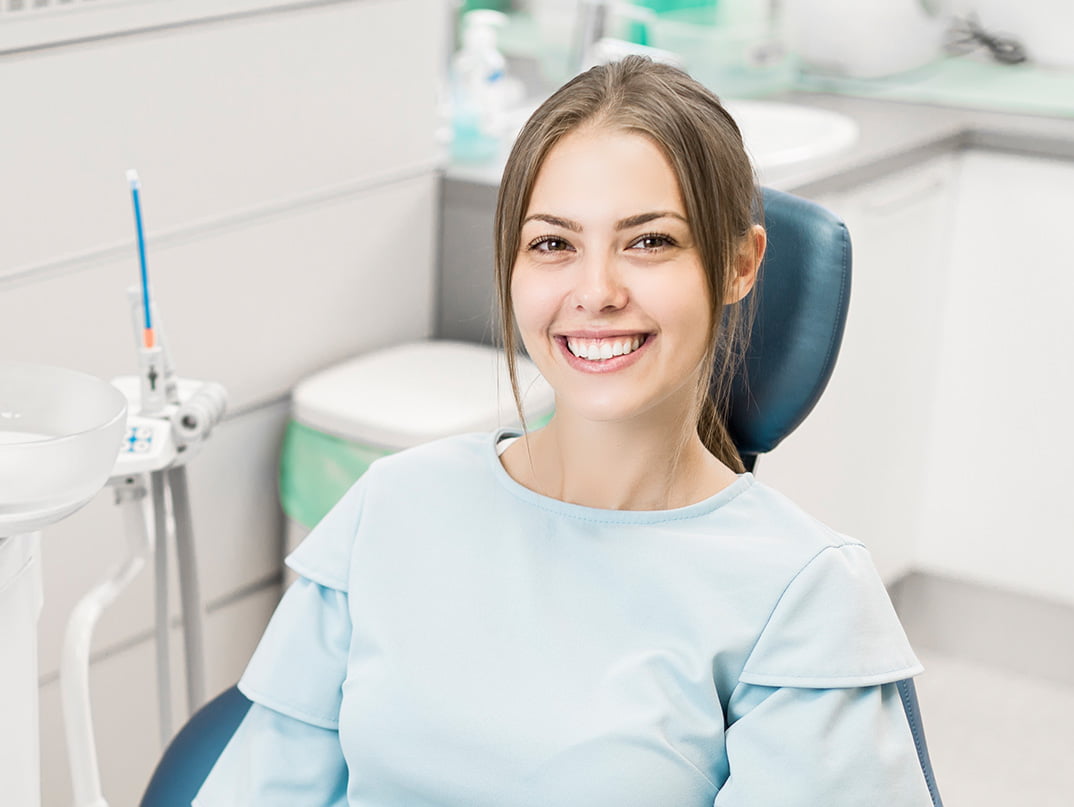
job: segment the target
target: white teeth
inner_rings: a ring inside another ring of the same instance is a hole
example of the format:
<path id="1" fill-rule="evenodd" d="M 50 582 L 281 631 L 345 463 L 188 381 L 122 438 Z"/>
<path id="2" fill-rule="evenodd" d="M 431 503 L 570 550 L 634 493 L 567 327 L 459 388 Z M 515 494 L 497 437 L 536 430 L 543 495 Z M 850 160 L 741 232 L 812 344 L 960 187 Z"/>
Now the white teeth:
<path id="1" fill-rule="evenodd" d="M 593 361 L 599 361 L 630 353 L 638 349 L 644 340 L 643 336 L 634 336 L 615 339 L 581 339 L 568 337 L 566 341 L 568 348 L 574 356 Z"/>

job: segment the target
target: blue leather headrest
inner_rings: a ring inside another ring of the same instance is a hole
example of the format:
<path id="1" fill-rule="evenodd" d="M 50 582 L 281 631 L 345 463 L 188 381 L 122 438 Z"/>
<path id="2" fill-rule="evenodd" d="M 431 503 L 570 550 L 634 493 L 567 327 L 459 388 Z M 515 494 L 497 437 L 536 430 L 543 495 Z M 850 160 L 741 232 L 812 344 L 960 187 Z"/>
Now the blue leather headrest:
<path id="1" fill-rule="evenodd" d="M 768 246 L 757 283 L 751 294 L 757 295 L 757 310 L 746 358 L 732 385 L 728 422 L 731 437 L 750 468 L 756 455 L 770 451 L 800 424 L 816 404 L 832 373 L 841 343 L 849 304 L 851 273 L 851 241 L 844 223 L 821 205 L 767 187 L 763 190 L 764 222 L 768 235 Z"/>

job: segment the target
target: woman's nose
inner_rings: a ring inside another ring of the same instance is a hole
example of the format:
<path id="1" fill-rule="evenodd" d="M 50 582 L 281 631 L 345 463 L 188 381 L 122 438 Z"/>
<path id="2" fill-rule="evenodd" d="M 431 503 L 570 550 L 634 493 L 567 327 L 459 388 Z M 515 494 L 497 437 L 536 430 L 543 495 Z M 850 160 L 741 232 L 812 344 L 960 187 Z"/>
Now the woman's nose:
<path id="1" fill-rule="evenodd" d="M 620 274 L 615 257 L 603 253 L 588 255 L 580 264 L 574 292 L 574 301 L 577 308 L 595 313 L 618 309 L 625 306 L 628 298 L 627 289 Z"/>

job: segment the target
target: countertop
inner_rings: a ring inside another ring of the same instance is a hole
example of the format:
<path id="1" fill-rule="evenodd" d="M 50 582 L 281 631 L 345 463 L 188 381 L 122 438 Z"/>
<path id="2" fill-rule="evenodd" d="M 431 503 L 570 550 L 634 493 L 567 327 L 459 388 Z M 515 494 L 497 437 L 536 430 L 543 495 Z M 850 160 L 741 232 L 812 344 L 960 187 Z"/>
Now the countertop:
<path id="1" fill-rule="evenodd" d="M 763 184 L 808 196 L 849 187 L 949 151 L 968 148 L 981 148 L 1063 159 L 1074 159 L 1074 119 L 1070 118 L 1007 112 L 800 91 L 783 96 L 780 100 L 840 112 L 852 118 L 859 126 L 859 138 L 850 148 L 829 157 L 782 168 L 759 177 Z"/>
<path id="2" fill-rule="evenodd" d="M 855 144 L 839 153 L 762 173 L 758 179 L 764 185 L 808 196 L 848 188 L 952 150 L 979 148 L 1074 160 L 1074 73 L 1059 77 L 1073 88 L 1070 97 L 1058 97 L 1053 104 L 1016 102 L 1018 76 L 1027 90 L 1041 87 L 1041 76 L 1025 71 L 1016 75 L 1007 68 L 992 69 L 977 67 L 977 93 L 960 94 L 950 79 L 951 72 L 934 71 L 932 78 L 909 77 L 906 82 L 860 82 L 831 91 L 832 82 L 803 82 L 800 86 L 814 87 L 770 96 L 764 99 L 825 109 L 847 115 L 858 124 L 859 136 Z M 446 178 L 482 185 L 498 185 L 506 153 L 485 164 L 450 164 L 446 170 Z M 1003 84 L 1004 93 L 988 95 L 982 91 L 992 75 Z M 954 69 L 966 71 L 965 62 L 950 61 Z M 1043 76 L 1055 86 L 1054 74 Z M 1031 112 L 1026 109 L 1044 110 L 1045 114 Z"/>

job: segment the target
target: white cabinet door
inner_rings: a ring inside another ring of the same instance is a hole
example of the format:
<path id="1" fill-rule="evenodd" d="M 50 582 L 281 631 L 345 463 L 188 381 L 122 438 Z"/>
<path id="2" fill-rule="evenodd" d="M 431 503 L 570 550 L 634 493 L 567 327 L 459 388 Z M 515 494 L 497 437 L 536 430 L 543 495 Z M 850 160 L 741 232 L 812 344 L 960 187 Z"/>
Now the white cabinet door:
<path id="1" fill-rule="evenodd" d="M 944 330 L 939 365 L 934 432 L 918 565 L 927 571 L 966 578 L 1074 605 L 1074 298 L 1074 250 L 1070 217 L 1074 214 L 1074 162 L 971 150 L 962 157 L 949 280 L 943 316 Z"/>
<path id="2" fill-rule="evenodd" d="M 850 309 L 840 356 L 828 388 L 810 417 L 771 454 L 758 459 L 758 479 L 779 488 L 817 518 L 867 544 L 884 579 L 890 583 L 910 569 L 920 528 L 923 459 L 929 442 L 929 426 L 939 313 L 942 300 L 954 175 L 954 157 L 945 157 L 849 191 L 816 199 L 845 219 L 851 235 L 854 261 Z"/>

